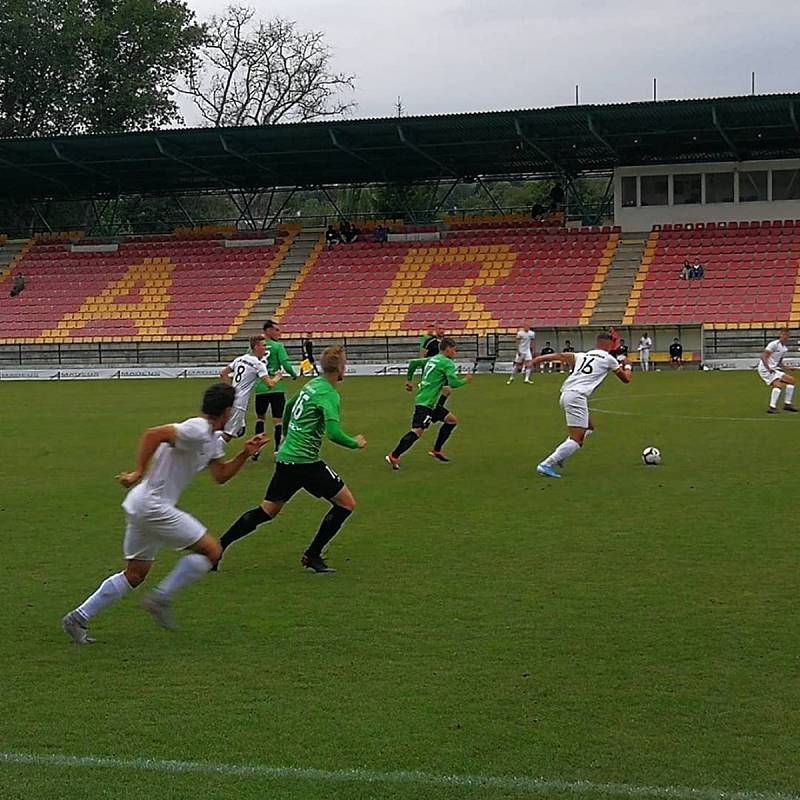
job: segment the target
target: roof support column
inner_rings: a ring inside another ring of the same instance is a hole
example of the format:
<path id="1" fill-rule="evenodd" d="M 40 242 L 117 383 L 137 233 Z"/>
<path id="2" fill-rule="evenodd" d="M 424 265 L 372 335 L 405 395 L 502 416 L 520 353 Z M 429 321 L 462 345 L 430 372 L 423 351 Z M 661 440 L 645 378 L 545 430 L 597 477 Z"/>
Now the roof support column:
<path id="1" fill-rule="evenodd" d="M 720 122 L 715 106 L 712 106 L 712 121 L 715 127 L 737 161 L 741 161 L 742 160 L 736 146 Z"/>

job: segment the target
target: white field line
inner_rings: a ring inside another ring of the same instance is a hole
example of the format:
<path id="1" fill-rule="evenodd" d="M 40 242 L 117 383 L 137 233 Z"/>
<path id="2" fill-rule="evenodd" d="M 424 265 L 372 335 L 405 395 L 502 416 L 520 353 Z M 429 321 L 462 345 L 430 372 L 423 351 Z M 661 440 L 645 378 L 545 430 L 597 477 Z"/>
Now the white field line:
<path id="1" fill-rule="evenodd" d="M 644 398 L 655 398 L 678 397 L 685 401 L 694 399 L 696 396 L 689 394 L 685 395 L 673 393 L 665 393 L 661 394 L 647 394 L 624 396 L 612 398 L 601 398 L 590 403 L 590 411 L 593 413 L 633 417 L 648 417 L 656 419 L 668 419 L 681 420 L 754 422 L 774 424 L 774 419 L 766 415 L 755 417 L 709 416 L 685 414 L 672 414 L 626 411 L 603 407 L 603 405 L 610 404 L 617 405 L 622 402 Z"/>
<path id="2" fill-rule="evenodd" d="M 125 759 L 121 758 L 14 752 L 0 752 L 0 765 L 122 770 L 171 774 L 194 774 L 266 780 L 280 779 L 322 783 L 386 784 L 444 788 L 487 789 L 523 795 L 542 795 L 555 794 L 608 796 L 638 799 L 653 798 L 660 800 L 800 800 L 800 795 L 777 792 L 742 790 L 731 791 L 707 788 L 699 789 L 680 786 L 644 786 L 620 783 L 602 783 L 585 780 L 573 781 L 517 776 L 448 775 L 413 771 L 382 772 L 359 769 L 336 770 L 258 765 L 247 765 L 143 758 Z"/>

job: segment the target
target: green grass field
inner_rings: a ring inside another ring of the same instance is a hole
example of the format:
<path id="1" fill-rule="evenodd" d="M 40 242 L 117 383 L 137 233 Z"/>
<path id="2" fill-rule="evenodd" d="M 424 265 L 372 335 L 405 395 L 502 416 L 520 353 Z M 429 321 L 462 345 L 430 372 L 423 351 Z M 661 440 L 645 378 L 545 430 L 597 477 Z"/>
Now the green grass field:
<path id="1" fill-rule="evenodd" d="M 306 496 L 295 499 L 280 519 L 230 550 L 220 573 L 192 587 L 176 602 L 177 634 L 163 633 L 130 597 L 92 625 L 100 643 L 89 649 L 69 644 L 58 620 L 121 564 L 122 492 L 112 477 L 132 464 L 140 430 L 193 415 L 204 382 L 161 380 L 0 385 L 5 420 L 0 490 L 3 697 L 0 719 L 0 797 L 11 798 L 432 798 L 486 800 L 528 795 L 552 798 L 790 798 L 800 787 L 797 747 L 800 722 L 797 529 L 792 506 L 800 418 L 764 415 L 768 391 L 752 373 L 639 374 L 627 388 L 611 378 L 595 395 L 597 433 L 556 482 L 539 478 L 532 468 L 564 435 L 556 375 L 539 377 L 533 388 L 484 375 L 450 400 L 462 423 L 450 442 L 451 465 L 433 463 L 424 441 L 404 458 L 402 472 L 392 473 L 382 458 L 408 426 L 412 405 L 400 379 L 350 379 L 342 385 L 344 427 L 369 437 L 369 449 L 359 453 L 326 446 L 326 459 L 345 476 L 360 505 L 328 552 L 336 576 L 308 575 L 298 561 L 327 506 Z M 222 488 L 200 475 L 180 503 L 218 535 L 244 510 L 258 504 L 272 469 L 269 455 Z M 664 464 L 645 468 L 639 455 L 646 444 L 662 448 Z M 171 568 L 177 556 L 167 552 L 152 570 L 151 586 Z M 55 755 L 87 759 L 60 763 Z"/>

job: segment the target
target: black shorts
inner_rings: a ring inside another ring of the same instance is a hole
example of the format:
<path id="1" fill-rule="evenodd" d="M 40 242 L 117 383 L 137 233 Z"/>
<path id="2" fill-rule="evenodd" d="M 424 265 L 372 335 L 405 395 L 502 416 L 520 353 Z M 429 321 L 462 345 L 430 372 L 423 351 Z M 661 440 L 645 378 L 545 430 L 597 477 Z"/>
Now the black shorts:
<path id="1" fill-rule="evenodd" d="M 272 409 L 271 415 L 275 419 L 282 419 L 285 407 L 286 397 L 284 392 L 274 392 L 270 393 L 255 394 L 255 404 L 256 416 L 261 417 L 266 416 L 268 409 Z"/>
<path id="2" fill-rule="evenodd" d="M 431 424 L 443 422 L 449 413 L 448 409 L 443 406 L 438 405 L 434 408 L 430 408 L 425 406 L 416 405 L 414 411 L 411 426 L 412 430 L 417 429 L 426 430 Z"/>
<path id="3" fill-rule="evenodd" d="M 318 461 L 310 464 L 289 464 L 278 462 L 265 494 L 265 500 L 275 502 L 287 502 L 298 490 L 303 489 L 313 496 L 330 500 L 346 485 L 339 475 L 322 461 Z"/>

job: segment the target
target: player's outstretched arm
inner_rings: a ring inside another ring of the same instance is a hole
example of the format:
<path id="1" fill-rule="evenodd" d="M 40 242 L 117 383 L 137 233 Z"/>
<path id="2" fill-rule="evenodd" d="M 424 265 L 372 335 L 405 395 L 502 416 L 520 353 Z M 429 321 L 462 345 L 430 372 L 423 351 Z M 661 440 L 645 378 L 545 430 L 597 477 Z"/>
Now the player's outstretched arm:
<path id="1" fill-rule="evenodd" d="M 226 461 L 216 460 L 209 463 L 209 469 L 215 481 L 219 484 L 224 484 L 238 473 L 241 468 L 247 461 L 251 457 L 260 451 L 267 441 L 267 437 L 263 435 L 258 435 L 246 441 L 241 451 L 234 457 Z"/>
<path id="2" fill-rule="evenodd" d="M 544 363 L 559 362 L 574 368 L 575 362 L 575 357 L 574 353 L 553 353 L 551 354 L 537 356 L 533 360 L 533 366 L 538 366 Z"/>
<path id="3" fill-rule="evenodd" d="M 153 455 L 161 444 L 166 443 L 174 446 L 176 439 L 175 425 L 166 425 L 146 430 L 141 438 L 137 455 L 137 464 L 134 471 L 116 475 L 117 481 L 126 488 L 130 488 L 141 480 Z"/>
<path id="4" fill-rule="evenodd" d="M 233 372 L 231 365 L 228 365 L 220 371 L 219 376 L 221 381 L 229 385 L 231 384 L 231 376 Z"/>
<path id="5" fill-rule="evenodd" d="M 283 370 L 279 369 L 273 376 L 265 375 L 262 380 L 269 388 L 273 388 L 284 376 Z"/>

